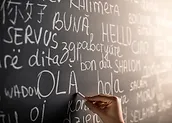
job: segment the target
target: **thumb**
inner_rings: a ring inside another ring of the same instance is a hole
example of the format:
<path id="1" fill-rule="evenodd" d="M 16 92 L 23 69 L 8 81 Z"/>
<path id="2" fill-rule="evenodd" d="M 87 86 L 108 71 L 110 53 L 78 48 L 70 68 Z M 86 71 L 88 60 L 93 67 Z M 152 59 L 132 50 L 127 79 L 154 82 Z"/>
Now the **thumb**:
<path id="1" fill-rule="evenodd" d="M 88 108 L 94 113 L 98 114 L 100 117 L 104 117 L 105 115 L 102 110 L 95 105 L 89 101 L 86 101 L 85 103 Z"/>

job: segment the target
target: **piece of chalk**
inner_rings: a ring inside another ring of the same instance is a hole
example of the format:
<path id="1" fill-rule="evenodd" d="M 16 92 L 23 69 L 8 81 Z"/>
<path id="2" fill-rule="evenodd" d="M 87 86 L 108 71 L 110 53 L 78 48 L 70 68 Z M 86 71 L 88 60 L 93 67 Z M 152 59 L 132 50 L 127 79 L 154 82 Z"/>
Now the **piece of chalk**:
<path id="1" fill-rule="evenodd" d="M 85 98 L 85 97 L 82 93 L 78 92 L 76 93 L 78 94 L 82 97 Z"/>

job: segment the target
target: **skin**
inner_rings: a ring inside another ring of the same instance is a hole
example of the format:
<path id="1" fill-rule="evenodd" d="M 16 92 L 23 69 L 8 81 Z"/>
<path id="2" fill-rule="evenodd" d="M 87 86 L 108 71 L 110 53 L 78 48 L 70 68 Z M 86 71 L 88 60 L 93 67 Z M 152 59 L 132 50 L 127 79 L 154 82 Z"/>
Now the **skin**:
<path id="1" fill-rule="evenodd" d="M 90 110 L 95 113 L 99 115 L 99 116 L 103 122 L 104 123 L 124 123 L 122 112 L 121 100 L 117 97 L 116 96 L 102 95 L 95 95 L 97 96 L 87 97 L 86 98 L 87 101 L 85 103 Z"/>

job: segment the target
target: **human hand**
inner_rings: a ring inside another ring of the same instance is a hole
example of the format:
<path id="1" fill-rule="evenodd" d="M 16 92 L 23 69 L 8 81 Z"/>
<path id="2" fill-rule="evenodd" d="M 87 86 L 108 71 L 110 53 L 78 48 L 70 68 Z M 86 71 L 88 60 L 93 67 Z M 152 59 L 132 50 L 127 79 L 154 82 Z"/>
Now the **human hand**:
<path id="1" fill-rule="evenodd" d="M 99 115 L 99 116 L 102 120 L 105 123 L 124 123 L 122 112 L 121 100 L 117 97 L 116 96 L 102 95 L 95 95 L 97 96 L 87 97 L 86 98 L 87 101 L 85 103 L 90 110 Z"/>

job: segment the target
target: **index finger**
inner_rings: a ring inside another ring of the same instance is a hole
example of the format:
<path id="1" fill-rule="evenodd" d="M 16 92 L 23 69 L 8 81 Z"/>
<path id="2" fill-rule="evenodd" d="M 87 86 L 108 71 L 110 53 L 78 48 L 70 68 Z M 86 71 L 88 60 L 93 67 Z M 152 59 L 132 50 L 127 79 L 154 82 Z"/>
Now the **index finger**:
<path id="1" fill-rule="evenodd" d="M 100 101 L 105 102 L 112 101 L 116 101 L 117 99 L 117 97 L 108 95 L 95 95 L 97 96 L 85 97 L 85 98 L 90 101 Z"/>

